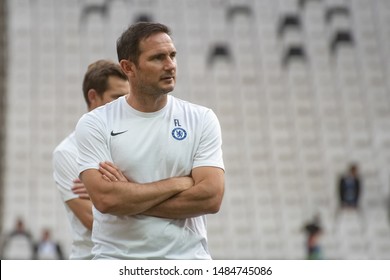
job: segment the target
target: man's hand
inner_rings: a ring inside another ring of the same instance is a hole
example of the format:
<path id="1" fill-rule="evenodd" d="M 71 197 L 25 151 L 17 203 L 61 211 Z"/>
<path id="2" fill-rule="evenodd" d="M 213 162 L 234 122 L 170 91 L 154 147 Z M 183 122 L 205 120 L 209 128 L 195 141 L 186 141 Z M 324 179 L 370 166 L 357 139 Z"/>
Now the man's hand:
<path id="1" fill-rule="evenodd" d="M 112 163 L 107 161 L 108 162 L 101 162 L 99 165 L 99 171 L 102 175 L 103 179 L 104 179 L 109 182 L 115 182 L 120 181 L 125 182 L 129 182 L 129 181 L 123 174 L 119 168 Z"/>
<path id="2" fill-rule="evenodd" d="M 109 182 L 115 182 L 117 181 L 128 182 L 128 180 L 123 174 L 119 168 L 112 163 L 110 162 L 101 162 L 99 170 L 102 175 L 103 179 L 104 179 Z M 90 199 L 90 197 L 85 186 L 79 178 L 73 180 L 74 186 L 73 184 L 72 191 L 73 193 L 78 195 L 80 199 Z"/>
<path id="3" fill-rule="evenodd" d="M 85 199 L 89 200 L 90 198 L 86 188 L 83 183 L 82 183 L 80 179 L 76 178 L 78 179 L 73 180 L 74 186 L 73 184 L 72 191 L 73 193 L 78 195 L 80 199 Z"/>

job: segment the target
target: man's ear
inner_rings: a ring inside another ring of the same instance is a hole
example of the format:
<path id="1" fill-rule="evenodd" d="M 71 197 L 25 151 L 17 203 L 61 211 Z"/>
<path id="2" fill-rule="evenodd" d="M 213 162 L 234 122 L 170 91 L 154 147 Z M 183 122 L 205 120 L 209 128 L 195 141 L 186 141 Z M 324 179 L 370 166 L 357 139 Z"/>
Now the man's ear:
<path id="1" fill-rule="evenodd" d="M 93 89 L 89 89 L 88 94 L 87 93 L 88 97 L 89 103 L 92 108 L 96 103 L 98 96 L 97 91 Z"/>
<path id="2" fill-rule="evenodd" d="M 124 73 L 129 76 L 133 75 L 134 71 L 134 67 L 135 67 L 134 63 L 128 60 L 122 59 L 119 63 Z"/>

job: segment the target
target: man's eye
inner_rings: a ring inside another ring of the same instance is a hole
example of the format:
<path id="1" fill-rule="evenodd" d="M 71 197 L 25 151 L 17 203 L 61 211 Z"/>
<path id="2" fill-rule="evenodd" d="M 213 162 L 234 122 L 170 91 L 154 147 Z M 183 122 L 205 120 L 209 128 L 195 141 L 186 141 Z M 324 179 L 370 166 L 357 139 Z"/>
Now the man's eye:
<path id="1" fill-rule="evenodd" d="M 157 55 L 159 56 L 155 56 L 154 59 L 157 60 L 163 60 L 164 59 L 164 55 Z"/>

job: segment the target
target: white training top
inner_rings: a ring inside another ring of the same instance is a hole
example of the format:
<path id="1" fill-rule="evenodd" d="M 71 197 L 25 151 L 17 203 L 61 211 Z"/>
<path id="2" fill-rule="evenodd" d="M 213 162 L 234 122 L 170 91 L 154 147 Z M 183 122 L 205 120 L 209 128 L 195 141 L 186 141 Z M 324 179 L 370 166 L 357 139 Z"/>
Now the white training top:
<path id="1" fill-rule="evenodd" d="M 91 252 L 93 245 L 91 238 L 91 231 L 85 227 L 68 206 L 66 202 L 73 199 L 78 198 L 78 195 L 74 194 L 71 189 L 73 185 L 73 180 L 78 178 L 78 166 L 76 161 L 78 153 L 77 150 L 77 145 L 74 132 L 73 132 L 56 147 L 53 153 L 53 170 L 54 168 L 53 176 L 65 206 L 66 212 L 72 228 L 72 246 L 69 258 L 72 259 L 92 259 L 93 256 Z"/>
<path id="2" fill-rule="evenodd" d="M 207 108 L 189 103 L 168 95 L 167 105 L 161 110 L 151 113 L 145 113 L 137 111 L 127 104 L 125 97 L 121 97 L 114 101 L 85 114 L 79 121 L 76 128 L 76 137 L 79 147 L 79 156 L 78 160 L 80 173 L 87 169 L 98 169 L 99 162 L 106 161 L 111 161 L 118 166 L 129 180 L 139 183 L 148 183 L 172 177 L 189 175 L 193 168 L 203 166 L 212 166 L 224 169 L 221 146 L 222 142 L 219 122 L 213 111 Z M 183 219 L 169 219 L 153 217 L 144 215 L 120 216 L 101 213 L 93 207 L 94 219 L 92 238 L 95 244 L 93 251 L 95 258 L 136 259 L 210 259 L 207 242 L 206 221 L 205 216 Z"/>

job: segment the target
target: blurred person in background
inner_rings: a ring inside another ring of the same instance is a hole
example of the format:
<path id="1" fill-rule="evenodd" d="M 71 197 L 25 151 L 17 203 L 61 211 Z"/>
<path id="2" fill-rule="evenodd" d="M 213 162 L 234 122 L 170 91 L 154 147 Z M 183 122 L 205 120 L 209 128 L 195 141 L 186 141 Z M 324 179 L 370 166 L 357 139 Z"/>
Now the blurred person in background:
<path id="1" fill-rule="evenodd" d="M 129 94 L 84 115 L 79 121 L 76 127 L 76 136 L 79 152 L 80 176 L 87 189 L 93 203 L 94 226 L 92 233 L 94 259 L 211 259 L 207 240 L 206 215 L 218 212 L 221 204 L 224 191 L 224 166 L 222 156 L 222 140 L 219 122 L 214 112 L 210 109 L 181 100 L 168 94 L 174 89 L 176 81 L 176 50 L 171 38 L 169 28 L 159 23 L 140 22 L 129 27 L 117 41 L 118 59 L 123 70 L 129 78 L 131 90 Z M 117 165 L 129 181 L 122 181 L 107 161 Z M 106 173 L 101 168 L 111 171 Z"/>
<path id="2" fill-rule="evenodd" d="M 34 242 L 31 234 L 25 227 L 24 221 L 20 217 L 16 221 L 15 227 L 5 238 L 2 243 L 1 250 L 1 259 L 16 260 L 20 260 L 24 259 L 26 260 L 30 260 L 34 258 Z"/>
<path id="3" fill-rule="evenodd" d="M 51 233 L 49 229 L 43 229 L 41 239 L 39 240 L 35 246 L 34 251 L 34 259 L 41 260 L 60 260 L 64 259 L 60 243 L 52 239 Z"/>
<path id="4" fill-rule="evenodd" d="M 359 209 L 359 204 L 361 192 L 361 178 L 360 180 L 358 165 L 353 163 L 348 166 L 349 167 L 346 173 L 340 177 L 338 188 L 339 190 L 339 201 L 341 209 Z"/>
<path id="5" fill-rule="evenodd" d="M 313 220 L 305 224 L 303 229 L 306 235 L 306 245 L 305 243 L 306 251 L 306 258 L 309 260 L 318 260 L 323 259 L 323 255 L 322 248 L 320 240 L 323 233 L 323 230 L 321 225 L 320 218 L 319 214 L 318 214 L 314 216 Z"/>
<path id="6" fill-rule="evenodd" d="M 65 205 L 66 211 L 71 225 L 73 242 L 69 259 L 92 259 L 91 251 L 93 244 L 91 240 L 91 233 L 93 221 L 92 212 L 92 203 L 84 186 L 78 177 L 78 166 L 76 160 L 78 153 L 74 131 L 69 136 L 62 141 L 55 149 L 53 153 L 53 176 L 62 199 Z M 119 64 L 108 60 L 99 60 L 90 64 L 85 74 L 82 87 L 85 100 L 89 111 L 114 100 L 121 96 L 128 94 L 130 89 L 128 79 L 120 67 Z"/>

